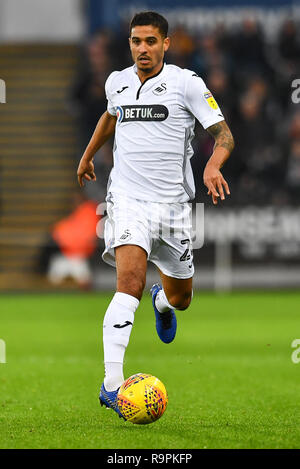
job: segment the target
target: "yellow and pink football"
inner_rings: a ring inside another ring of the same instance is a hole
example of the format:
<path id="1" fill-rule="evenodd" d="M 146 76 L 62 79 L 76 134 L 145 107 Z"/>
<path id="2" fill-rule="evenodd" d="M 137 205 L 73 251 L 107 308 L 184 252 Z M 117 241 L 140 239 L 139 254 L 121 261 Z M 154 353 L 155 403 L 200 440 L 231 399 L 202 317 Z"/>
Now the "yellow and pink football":
<path id="1" fill-rule="evenodd" d="M 166 389 L 163 383 L 157 378 L 150 374 L 138 373 L 125 380 L 119 390 L 118 397 L 118 408 L 126 420 L 131 422 L 134 424 L 149 424 L 159 419 L 164 413 L 166 409 L 168 401 L 168 397 Z"/>

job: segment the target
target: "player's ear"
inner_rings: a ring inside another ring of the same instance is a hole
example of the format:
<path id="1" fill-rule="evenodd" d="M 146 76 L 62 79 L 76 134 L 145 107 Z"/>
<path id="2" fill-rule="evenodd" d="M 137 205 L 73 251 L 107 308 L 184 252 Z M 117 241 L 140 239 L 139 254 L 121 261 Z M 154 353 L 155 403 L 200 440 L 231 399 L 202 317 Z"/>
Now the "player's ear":
<path id="1" fill-rule="evenodd" d="M 168 37 L 167 36 L 164 40 L 164 49 L 165 53 L 169 48 L 170 44 L 170 38 Z"/>

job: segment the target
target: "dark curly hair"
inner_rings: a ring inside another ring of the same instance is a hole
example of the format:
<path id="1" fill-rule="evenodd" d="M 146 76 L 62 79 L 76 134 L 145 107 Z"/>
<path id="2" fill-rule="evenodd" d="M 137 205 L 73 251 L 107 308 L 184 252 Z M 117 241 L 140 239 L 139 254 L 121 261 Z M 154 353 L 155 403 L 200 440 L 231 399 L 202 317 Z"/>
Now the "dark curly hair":
<path id="1" fill-rule="evenodd" d="M 145 11 L 135 14 L 131 21 L 130 26 L 130 35 L 132 30 L 135 26 L 153 25 L 151 26 L 153 26 L 158 28 L 160 33 L 163 38 L 166 38 L 168 34 L 168 23 L 166 19 L 161 15 L 155 12 L 151 11 Z"/>

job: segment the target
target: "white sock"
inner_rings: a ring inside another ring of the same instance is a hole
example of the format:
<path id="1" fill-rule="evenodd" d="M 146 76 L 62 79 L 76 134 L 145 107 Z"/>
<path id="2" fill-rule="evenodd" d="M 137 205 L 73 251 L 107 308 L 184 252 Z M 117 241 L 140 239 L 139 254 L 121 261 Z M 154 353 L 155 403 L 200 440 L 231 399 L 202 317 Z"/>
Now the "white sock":
<path id="1" fill-rule="evenodd" d="M 120 387 L 124 380 L 123 369 L 123 363 L 120 363 L 109 362 L 105 363 L 105 372 L 104 385 L 106 390 L 109 391 L 114 391 Z"/>
<path id="2" fill-rule="evenodd" d="M 128 343 L 134 320 L 134 314 L 139 304 L 139 300 L 133 296 L 120 292 L 116 292 L 109 305 L 104 318 L 103 325 L 103 337 L 104 355 L 105 371 L 104 386 L 107 391 L 112 391 L 117 389 L 124 381 L 123 369 L 124 355 Z"/>
<path id="3" fill-rule="evenodd" d="M 164 290 L 162 288 L 157 294 L 155 300 L 155 305 L 159 312 L 162 313 L 163 313 L 170 310 L 171 309 L 173 309 L 173 306 L 169 304 L 169 303 L 165 294 Z"/>

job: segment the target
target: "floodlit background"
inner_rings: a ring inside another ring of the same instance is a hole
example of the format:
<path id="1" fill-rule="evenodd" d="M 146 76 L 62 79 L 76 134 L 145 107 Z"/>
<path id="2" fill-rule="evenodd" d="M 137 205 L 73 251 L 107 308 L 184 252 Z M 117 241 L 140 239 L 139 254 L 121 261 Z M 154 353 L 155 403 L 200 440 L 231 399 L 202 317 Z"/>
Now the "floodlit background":
<path id="1" fill-rule="evenodd" d="M 129 21 L 134 12 L 144 9 L 153 9 L 165 15 L 170 23 L 172 44 L 165 61 L 193 70 L 202 76 L 223 110 L 236 141 L 236 147 L 224 169 L 224 174 L 231 187 L 231 197 L 214 207 L 201 180 L 204 166 L 212 151 L 213 139 L 197 124 L 194 144 L 195 154 L 192 160 L 197 191 L 196 202 L 205 202 L 205 246 L 195 252 L 195 288 L 217 289 L 298 287 L 300 278 L 300 90 L 300 43 L 299 32 L 300 8 L 288 1 L 251 1 L 247 7 L 241 0 L 185 1 L 63 0 L 0 0 L 0 77 L 6 84 L 6 97 L 0 105 L 0 291 L 98 290 L 114 288 L 115 270 L 101 262 L 103 240 L 94 236 L 100 217 L 96 215 L 96 206 L 105 200 L 106 184 L 112 163 L 111 141 L 102 148 L 96 158 L 97 183 L 86 184 L 84 191 L 78 188 L 76 175 L 77 165 L 99 118 L 106 108 L 104 84 L 110 72 L 131 65 L 127 38 Z M 148 284 L 156 277 L 154 269 L 149 265 Z M 70 258 L 75 279 L 69 278 Z"/>

